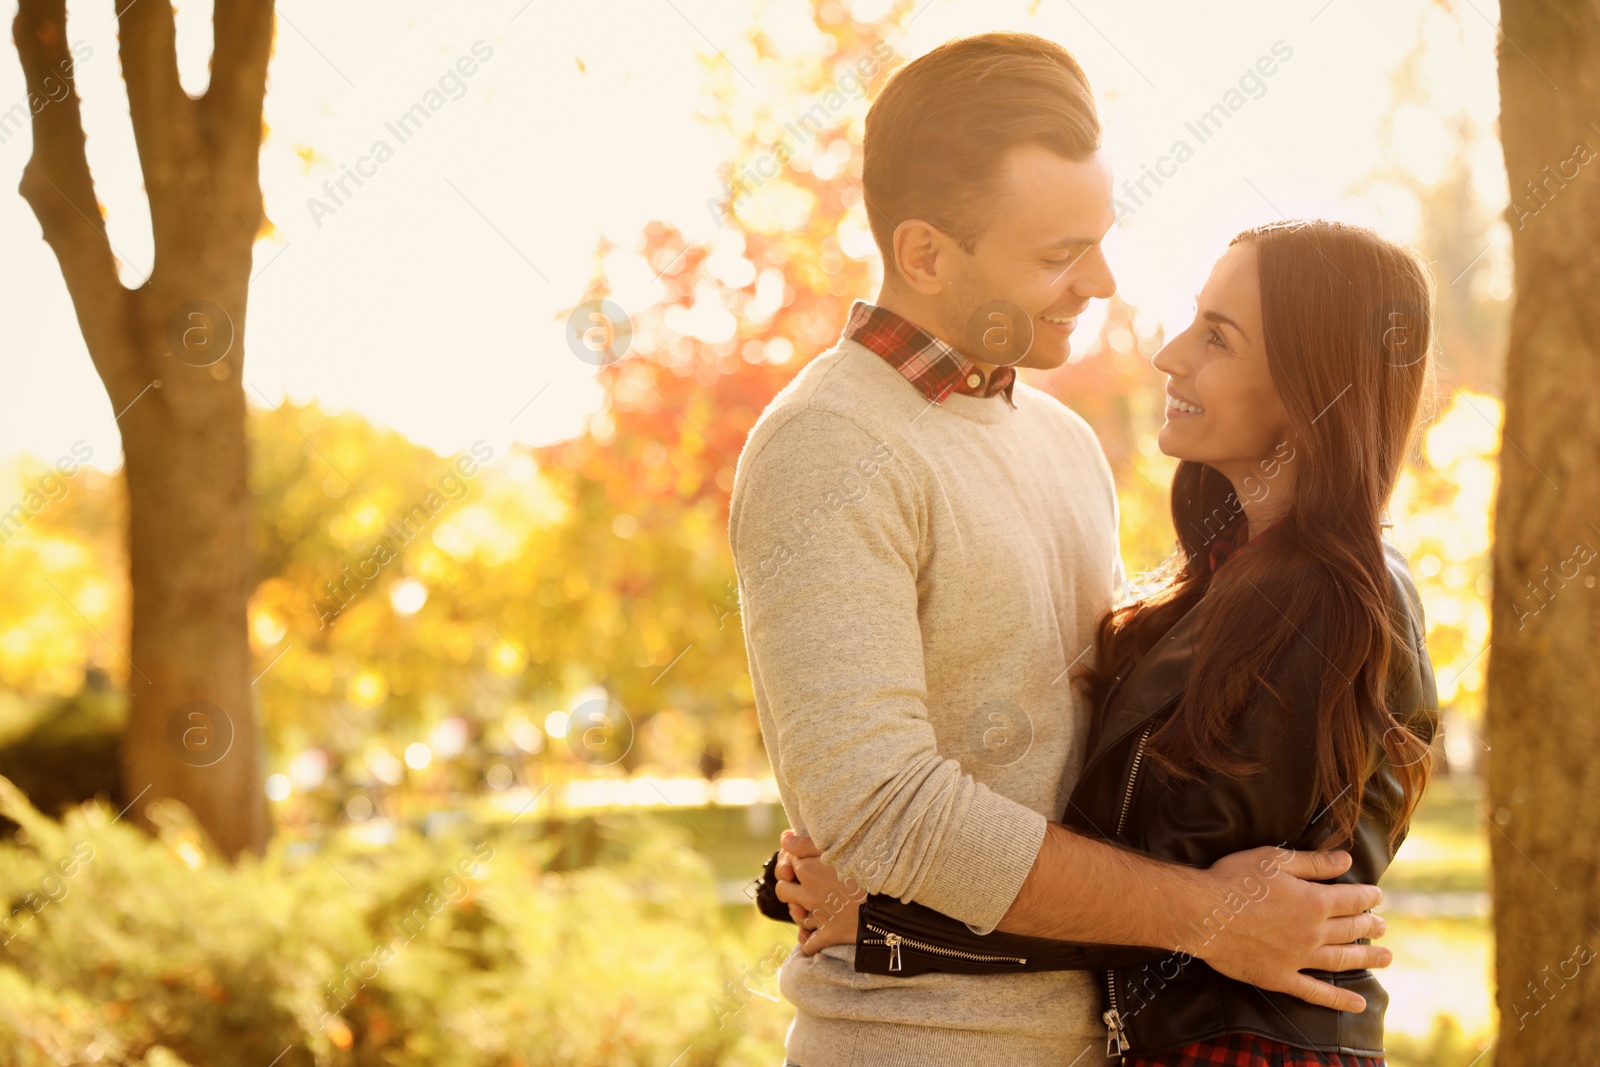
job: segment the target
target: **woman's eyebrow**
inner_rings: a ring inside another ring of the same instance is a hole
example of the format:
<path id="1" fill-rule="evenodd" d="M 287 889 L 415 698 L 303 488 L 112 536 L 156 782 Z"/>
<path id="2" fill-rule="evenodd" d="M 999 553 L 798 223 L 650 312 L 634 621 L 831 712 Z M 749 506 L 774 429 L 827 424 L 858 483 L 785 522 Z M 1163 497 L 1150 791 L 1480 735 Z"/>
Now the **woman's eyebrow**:
<path id="1" fill-rule="evenodd" d="M 1231 327 L 1247 340 L 1249 340 L 1249 336 L 1239 325 L 1235 320 L 1219 312 L 1208 310 L 1202 313 L 1202 317 L 1211 322 L 1225 324 Z"/>

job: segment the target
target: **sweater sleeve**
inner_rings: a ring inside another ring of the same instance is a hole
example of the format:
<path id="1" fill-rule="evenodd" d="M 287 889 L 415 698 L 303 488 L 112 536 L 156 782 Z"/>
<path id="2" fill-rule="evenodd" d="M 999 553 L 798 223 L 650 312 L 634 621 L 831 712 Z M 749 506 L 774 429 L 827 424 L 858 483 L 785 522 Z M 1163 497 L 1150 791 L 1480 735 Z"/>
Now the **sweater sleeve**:
<path id="1" fill-rule="evenodd" d="M 927 710 L 917 582 L 925 519 L 920 492 L 905 455 L 843 416 L 807 408 L 776 429 L 753 455 L 742 457 L 730 513 L 730 538 L 738 574 L 742 620 L 756 700 L 764 705 L 776 736 L 766 738 L 770 757 L 797 797 L 796 824 L 822 848 L 822 859 L 867 890 L 921 903 L 991 931 L 1008 910 L 1036 858 L 1048 822 L 1044 815 L 994 792 L 939 753 Z"/>

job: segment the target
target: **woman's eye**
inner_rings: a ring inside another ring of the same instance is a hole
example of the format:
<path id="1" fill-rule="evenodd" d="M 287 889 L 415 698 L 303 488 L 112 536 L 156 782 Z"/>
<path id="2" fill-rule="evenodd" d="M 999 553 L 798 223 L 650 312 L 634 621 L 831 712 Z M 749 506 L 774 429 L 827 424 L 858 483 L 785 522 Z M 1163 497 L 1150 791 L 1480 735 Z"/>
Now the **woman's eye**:
<path id="1" fill-rule="evenodd" d="M 1208 332 L 1208 339 L 1209 343 L 1218 347 L 1226 348 L 1225 340 L 1219 330 L 1213 327 Z"/>

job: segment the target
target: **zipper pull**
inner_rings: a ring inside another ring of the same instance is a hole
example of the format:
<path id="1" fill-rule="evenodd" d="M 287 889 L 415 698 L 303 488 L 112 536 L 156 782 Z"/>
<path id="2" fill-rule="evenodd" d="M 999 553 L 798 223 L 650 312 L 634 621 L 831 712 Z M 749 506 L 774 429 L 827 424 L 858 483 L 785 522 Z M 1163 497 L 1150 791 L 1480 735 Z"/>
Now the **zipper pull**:
<path id="1" fill-rule="evenodd" d="M 1120 1055 L 1126 1053 L 1129 1047 L 1118 1009 L 1113 1008 L 1105 1011 L 1101 1017 L 1108 1027 L 1106 1056 Z"/>
<path id="2" fill-rule="evenodd" d="M 889 969 L 893 972 L 902 971 L 901 942 L 901 935 L 894 933 L 887 933 L 885 937 L 885 943 L 890 947 L 890 958 Z"/>

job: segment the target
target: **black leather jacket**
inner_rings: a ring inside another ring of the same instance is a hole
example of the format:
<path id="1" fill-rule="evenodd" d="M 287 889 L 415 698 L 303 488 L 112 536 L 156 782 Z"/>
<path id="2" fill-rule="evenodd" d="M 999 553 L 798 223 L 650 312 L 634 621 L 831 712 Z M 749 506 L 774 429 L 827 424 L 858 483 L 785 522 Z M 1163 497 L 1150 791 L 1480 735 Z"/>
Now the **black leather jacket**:
<path id="1" fill-rule="evenodd" d="M 1095 716 L 1085 765 L 1061 821 L 1076 832 L 1115 841 L 1172 862 L 1205 868 L 1228 854 L 1266 844 L 1313 850 L 1320 843 L 1328 816 L 1316 778 L 1313 710 L 1326 662 L 1317 649 L 1318 626 L 1308 626 L 1273 664 L 1271 683 L 1285 703 L 1283 707 L 1264 689 L 1242 714 L 1238 740 L 1241 753 L 1264 768 L 1252 777 L 1209 775 L 1196 782 L 1164 783 L 1141 772 L 1145 739 L 1174 708 L 1189 674 L 1192 647 L 1203 613 L 1192 609 L 1137 664 L 1117 677 Z M 1363 1013 L 1344 1013 L 1235 981 L 1186 954 L 1145 947 L 1083 944 L 1002 933 L 974 934 L 966 924 L 916 903 L 870 893 L 861 906 L 855 960 L 858 972 L 908 976 L 934 971 L 981 974 L 1070 969 L 1100 970 L 1109 1053 L 1150 1053 L 1231 1033 L 1252 1033 L 1302 1048 L 1380 1057 L 1387 994 L 1370 970 L 1305 973 L 1362 994 L 1368 1005 Z M 1386 543 L 1395 633 L 1388 683 L 1389 708 L 1420 735 L 1431 740 L 1437 720 L 1437 702 L 1420 601 L 1403 556 Z M 1394 769 L 1378 750 L 1364 790 L 1361 819 L 1352 840 L 1341 844 L 1353 854 L 1352 867 L 1336 881 L 1375 885 L 1393 857 L 1386 842 L 1401 789 Z M 757 892 L 757 905 L 771 918 L 788 920 L 787 906 L 775 899 L 770 859 Z M 1220 908 L 1213 920 L 1219 928 L 1232 916 Z M 1270 893 L 1271 877 L 1262 877 L 1262 894 Z"/>

